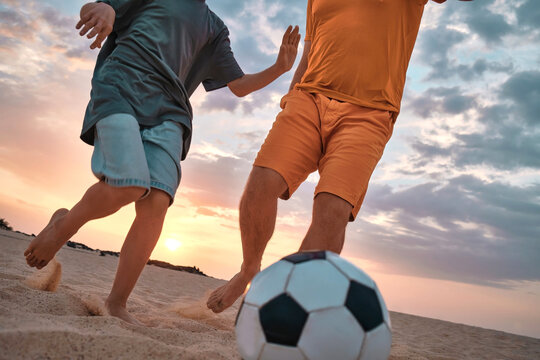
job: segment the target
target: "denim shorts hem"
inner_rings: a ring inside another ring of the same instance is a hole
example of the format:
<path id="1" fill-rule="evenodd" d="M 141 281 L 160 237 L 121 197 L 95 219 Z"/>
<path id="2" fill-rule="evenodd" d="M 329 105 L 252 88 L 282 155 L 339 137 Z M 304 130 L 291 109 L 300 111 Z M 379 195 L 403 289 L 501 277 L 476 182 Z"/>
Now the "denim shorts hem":
<path id="1" fill-rule="evenodd" d="M 159 182 L 153 181 L 151 181 L 150 187 L 158 189 L 163 191 L 167 193 L 170 197 L 170 205 L 172 205 L 173 204 L 176 191 L 169 186 Z"/>
<path id="2" fill-rule="evenodd" d="M 105 177 L 104 176 L 104 181 L 108 184 L 112 186 L 119 187 L 126 187 L 130 186 L 141 187 L 148 189 L 150 188 L 150 183 L 149 185 L 148 181 L 137 179 L 113 179 Z"/>

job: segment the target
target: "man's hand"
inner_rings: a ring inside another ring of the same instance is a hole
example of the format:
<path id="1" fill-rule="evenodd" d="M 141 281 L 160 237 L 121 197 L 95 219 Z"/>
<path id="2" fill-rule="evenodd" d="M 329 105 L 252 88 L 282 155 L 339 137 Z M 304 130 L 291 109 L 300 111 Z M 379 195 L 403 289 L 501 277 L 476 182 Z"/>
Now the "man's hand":
<path id="1" fill-rule="evenodd" d="M 80 21 L 76 24 L 76 29 L 81 29 L 79 34 L 83 36 L 88 33 L 87 38 L 91 39 L 97 35 L 96 39 L 94 41 L 90 46 L 91 49 L 100 48 L 102 43 L 108 35 L 112 32 L 116 14 L 114 10 L 110 5 L 103 3 L 88 3 L 81 8 L 80 15 Z"/>
<path id="2" fill-rule="evenodd" d="M 297 26 L 293 27 L 289 26 L 285 32 L 283 36 L 282 42 L 276 62 L 276 65 L 280 71 L 284 73 L 290 70 L 294 63 L 296 58 L 299 41 L 301 37 L 299 33 L 299 27 Z"/>

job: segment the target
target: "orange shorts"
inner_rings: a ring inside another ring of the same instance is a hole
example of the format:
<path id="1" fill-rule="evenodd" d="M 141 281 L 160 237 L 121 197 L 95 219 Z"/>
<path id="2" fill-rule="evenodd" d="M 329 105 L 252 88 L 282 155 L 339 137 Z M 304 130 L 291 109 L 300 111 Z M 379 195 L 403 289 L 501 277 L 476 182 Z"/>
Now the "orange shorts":
<path id="1" fill-rule="evenodd" d="M 282 110 L 278 115 L 254 162 L 254 166 L 269 168 L 279 173 L 287 183 L 288 189 L 280 198 L 288 199 L 309 174 L 318 169 L 320 176 L 320 180 L 315 190 L 315 196 L 322 192 L 331 193 L 347 201 L 353 206 L 350 221 L 354 220 L 364 199 L 370 177 L 382 155 L 386 144 L 392 135 L 394 121 L 390 111 L 373 109 L 331 99 L 323 95 L 310 93 L 295 88 L 280 101 Z"/>

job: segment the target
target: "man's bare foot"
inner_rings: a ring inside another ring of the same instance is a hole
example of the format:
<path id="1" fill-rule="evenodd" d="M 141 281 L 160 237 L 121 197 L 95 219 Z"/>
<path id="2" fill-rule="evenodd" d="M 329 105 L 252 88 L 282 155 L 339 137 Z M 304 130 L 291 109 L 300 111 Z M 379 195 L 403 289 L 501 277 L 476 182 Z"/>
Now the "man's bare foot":
<path id="1" fill-rule="evenodd" d="M 254 275 L 247 274 L 242 272 L 239 272 L 226 284 L 218 288 L 211 293 L 207 302 L 207 307 L 215 313 L 219 313 L 223 311 L 234 304 L 234 303 L 244 292 L 247 286 L 252 279 Z"/>
<path id="2" fill-rule="evenodd" d="M 68 239 L 63 239 L 57 236 L 55 224 L 68 213 L 68 209 L 62 208 L 56 211 L 52 216 L 48 224 L 30 244 L 24 253 L 28 265 L 40 269 L 46 266 Z"/>
<path id="3" fill-rule="evenodd" d="M 145 325 L 140 322 L 127 311 L 126 307 L 118 303 L 112 302 L 108 300 L 105 302 L 105 306 L 109 315 L 115 317 L 119 318 L 133 325 L 143 326 Z"/>

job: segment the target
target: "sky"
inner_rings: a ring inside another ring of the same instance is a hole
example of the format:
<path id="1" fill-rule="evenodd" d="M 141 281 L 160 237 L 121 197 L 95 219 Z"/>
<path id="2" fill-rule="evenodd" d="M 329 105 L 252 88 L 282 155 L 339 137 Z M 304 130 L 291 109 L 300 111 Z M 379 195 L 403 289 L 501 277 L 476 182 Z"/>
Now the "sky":
<path id="1" fill-rule="evenodd" d="M 368 272 L 379 285 L 390 310 L 421 315 L 540 338 L 540 86 L 540 3 L 536 0 L 485 0 L 469 2 L 450 0 L 442 6 L 430 1 L 426 6 L 418 38 L 408 70 L 402 108 L 391 139 L 369 185 L 365 201 L 356 221 L 348 226 L 343 256 Z M 90 41 L 79 36 L 75 28 L 82 0 L 0 0 L 0 211 L 0 215 L 19 231 L 38 234 L 56 208 L 73 206 L 95 179 L 90 170 L 91 148 L 79 139 L 84 111 L 89 98 L 91 76 L 97 52 L 89 49 Z M 182 163 L 183 179 L 152 257 L 179 265 L 196 266 L 210 276 L 227 279 L 238 272 L 242 257 L 238 226 L 238 203 L 253 160 L 279 110 L 279 99 L 286 93 L 292 77 L 292 70 L 264 89 L 239 100 L 225 88 L 206 94 L 201 86 L 191 98 L 194 114 L 193 143 L 187 160 Z M 289 24 L 299 25 L 304 35 L 306 0 L 207 0 L 208 4 L 228 25 L 234 54 L 246 74 L 260 71 L 275 61 L 283 32 Z M 263 259 L 263 268 L 297 249 L 309 225 L 314 188 L 319 177 L 314 172 L 289 201 L 280 201 L 276 230 Z M 71 239 L 95 248 L 119 251 L 135 213 L 132 205 L 112 216 L 88 224 Z"/>

